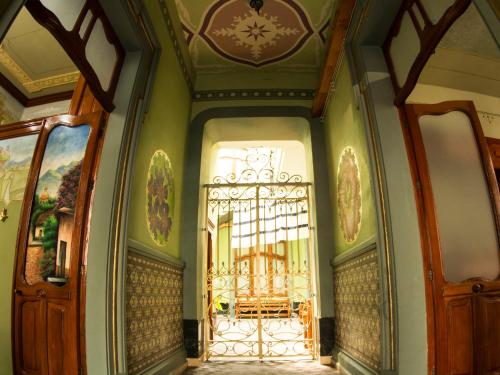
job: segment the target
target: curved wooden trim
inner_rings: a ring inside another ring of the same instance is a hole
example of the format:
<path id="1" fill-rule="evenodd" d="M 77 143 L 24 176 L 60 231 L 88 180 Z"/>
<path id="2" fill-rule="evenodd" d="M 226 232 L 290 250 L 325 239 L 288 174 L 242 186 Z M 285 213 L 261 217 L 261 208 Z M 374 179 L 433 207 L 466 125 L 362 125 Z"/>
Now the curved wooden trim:
<path id="1" fill-rule="evenodd" d="M 39 133 L 43 125 L 43 119 L 36 119 L 22 122 L 18 122 L 6 125 L 0 126 L 0 140 L 18 137 L 20 136 Z"/>
<path id="2" fill-rule="evenodd" d="M 331 82 L 337 69 L 342 57 L 342 51 L 344 47 L 344 43 L 354 9 L 356 4 L 356 0 L 341 0 L 335 14 L 335 18 L 332 23 L 331 32 L 331 36 L 325 61 L 322 70 L 319 85 L 312 106 L 312 113 L 313 117 L 317 117 L 321 116 L 324 110 L 331 87 Z"/>
<path id="3" fill-rule="evenodd" d="M 454 4 L 448 8 L 444 14 L 437 23 L 433 25 L 419 0 L 406 0 L 401 7 L 398 13 L 383 45 L 383 51 L 390 73 L 395 92 L 394 104 L 397 106 L 403 105 L 406 100 L 416 85 L 421 73 L 430 57 L 435 51 L 435 49 L 452 24 L 462 15 L 473 0 L 456 0 Z M 421 49 L 411 67 L 405 82 L 400 85 L 397 81 L 395 73 L 394 64 L 390 51 L 393 39 L 399 34 L 402 20 L 406 12 L 408 12 L 413 22 L 421 43 Z M 422 15 L 425 24 L 424 28 L 420 33 L 418 23 L 415 18 L 410 15 L 414 11 L 410 8 L 416 4 Z"/>
<path id="4" fill-rule="evenodd" d="M 112 112 L 114 108 L 113 100 L 125 55 L 124 50 L 120 42 L 102 8 L 97 0 L 87 0 L 72 30 L 67 32 L 55 14 L 43 6 L 39 0 L 28 0 L 25 5 L 31 15 L 55 37 L 85 77 L 94 94 L 106 111 Z M 114 46 L 117 56 L 117 60 L 112 74 L 110 78 L 109 88 L 104 90 L 96 73 L 87 59 L 85 52 L 89 29 L 93 26 L 97 18 L 102 22 L 107 40 Z M 92 12 L 93 18 L 86 32 L 84 38 L 79 37 L 80 27 L 88 11 Z"/>

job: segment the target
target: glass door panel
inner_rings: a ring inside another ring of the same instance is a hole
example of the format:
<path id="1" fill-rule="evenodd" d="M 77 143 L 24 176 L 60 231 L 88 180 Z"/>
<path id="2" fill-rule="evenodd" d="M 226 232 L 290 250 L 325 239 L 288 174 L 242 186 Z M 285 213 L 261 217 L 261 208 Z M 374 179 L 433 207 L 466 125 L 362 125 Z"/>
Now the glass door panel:
<path id="1" fill-rule="evenodd" d="M 437 217 L 439 237 L 445 279 L 452 282 L 458 282 L 478 277 L 490 280 L 496 279 L 500 272 L 499 251 L 495 220 L 488 186 L 474 132 L 469 117 L 463 112 L 456 111 L 441 115 L 427 115 L 420 117 L 419 123 L 426 155 Z"/>

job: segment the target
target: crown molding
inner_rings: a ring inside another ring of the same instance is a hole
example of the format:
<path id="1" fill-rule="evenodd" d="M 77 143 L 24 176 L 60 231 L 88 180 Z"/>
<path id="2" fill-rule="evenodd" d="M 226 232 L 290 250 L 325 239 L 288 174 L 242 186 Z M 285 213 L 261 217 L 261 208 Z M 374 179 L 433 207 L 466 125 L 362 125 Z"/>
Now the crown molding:
<path id="1" fill-rule="evenodd" d="M 1 44 L 0 46 L 0 62 L 21 84 L 29 93 L 32 93 L 40 91 L 44 89 L 50 88 L 62 85 L 76 83 L 81 73 L 78 71 L 57 75 L 42 79 L 34 80 L 25 72 L 9 54 Z"/>
<path id="2" fill-rule="evenodd" d="M 30 107 L 71 99 L 73 94 L 73 90 L 52 94 L 42 96 L 33 98 L 29 98 L 22 92 L 6 77 L 0 72 L 0 85 L 22 105 L 25 107 Z"/>

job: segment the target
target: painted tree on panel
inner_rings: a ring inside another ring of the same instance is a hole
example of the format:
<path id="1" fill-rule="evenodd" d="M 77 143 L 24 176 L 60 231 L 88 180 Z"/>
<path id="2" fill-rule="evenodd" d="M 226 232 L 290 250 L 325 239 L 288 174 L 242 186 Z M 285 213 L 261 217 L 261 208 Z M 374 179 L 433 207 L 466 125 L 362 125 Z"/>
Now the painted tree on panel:
<path id="1" fill-rule="evenodd" d="M 80 160 L 80 162 L 71 168 L 67 173 L 63 175 L 61 184 L 58 191 L 57 201 L 55 207 L 57 209 L 65 208 L 74 209 L 75 207 L 75 203 L 78 190 L 78 186 L 80 181 L 81 169 L 82 164 Z"/>

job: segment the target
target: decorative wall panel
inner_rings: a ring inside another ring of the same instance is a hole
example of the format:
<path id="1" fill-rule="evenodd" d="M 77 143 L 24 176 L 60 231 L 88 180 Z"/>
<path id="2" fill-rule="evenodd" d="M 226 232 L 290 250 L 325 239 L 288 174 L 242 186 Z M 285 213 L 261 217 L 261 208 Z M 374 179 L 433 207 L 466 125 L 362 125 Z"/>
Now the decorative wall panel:
<path id="1" fill-rule="evenodd" d="M 182 298 L 183 293 L 182 289 L 183 271 L 181 267 L 136 253 L 129 248 L 127 270 L 127 357 L 129 374 L 137 374 L 150 367 L 160 362 L 183 347 L 183 336 L 182 327 L 183 323 Z"/>
<path id="2" fill-rule="evenodd" d="M 334 267 L 334 294 L 335 316 L 335 336 L 336 346 L 371 369 L 379 370 L 381 366 L 380 348 L 381 332 L 380 299 L 378 260 L 376 248 Z"/>

